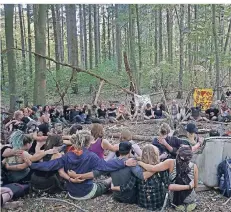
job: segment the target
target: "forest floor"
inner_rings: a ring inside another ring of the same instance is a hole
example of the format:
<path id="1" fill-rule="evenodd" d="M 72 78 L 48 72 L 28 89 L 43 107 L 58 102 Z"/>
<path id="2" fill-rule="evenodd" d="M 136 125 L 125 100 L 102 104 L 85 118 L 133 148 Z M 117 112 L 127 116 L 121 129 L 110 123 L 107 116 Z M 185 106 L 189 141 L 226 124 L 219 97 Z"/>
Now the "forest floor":
<path id="1" fill-rule="evenodd" d="M 22 199 L 23 203 L 23 206 L 16 209 L 15 212 L 23 211 L 27 212 L 32 211 L 36 211 L 40 212 L 45 211 L 54 211 L 58 212 L 65 211 L 87 211 L 91 212 L 96 211 L 102 212 L 109 211 L 138 211 L 136 212 L 148 211 L 141 208 L 136 205 L 123 204 L 115 202 L 112 198 L 112 194 L 107 194 L 97 198 L 89 200 L 79 201 L 70 199 L 64 191 L 63 193 L 54 195 L 50 195 L 44 194 L 39 197 L 33 194 L 31 194 Z M 218 191 L 214 190 L 209 190 L 211 191 L 198 192 L 200 202 L 196 210 L 199 212 L 210 211 L 219 212 L 217 211 L 227 212 L 231 212 L 231 200 L 227 202 L 228 199 L 221 195 Z M 105 126 L 105 134 L 111 133 L 118 132 L 125 128 L 129 129 L 136 135 L 148 135 L 153 136 L 157 135 L 159 124 L 135 124 L 131 125 L 128 121 L 118 125 L 112 125 Z M 40 198 L 57 198 L 61 200 L 65 200 L 69 202 L 78 206 L 79 208 L 73 205 L 59 201 L 52 201 L 51 199 L 45 200 Z M 142 147 L 149 142 L 137 141 Z M 119 140 L 108 137 L 113 143 L 119 142 Z M 164 211 L 168 212 L 175 211 L 172 209 L 167 209 Z M 86 125 L 85 128 L 90 127 Z M 226 201 L 227 203 L 223 205 Z"/>

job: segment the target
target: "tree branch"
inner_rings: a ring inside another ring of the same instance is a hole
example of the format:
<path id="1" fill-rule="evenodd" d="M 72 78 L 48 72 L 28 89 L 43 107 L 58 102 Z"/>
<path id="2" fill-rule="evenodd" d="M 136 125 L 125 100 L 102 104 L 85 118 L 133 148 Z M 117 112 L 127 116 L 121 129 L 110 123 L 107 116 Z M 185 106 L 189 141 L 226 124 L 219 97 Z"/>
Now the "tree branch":
<path id="1" fill-rule="evenodd" d="M 6 53 L 7 51 L 14 50 L 23 51 L 28 52 L 41 57 L 45 59 L 49 60 L 57 64 L 59 64 L 63 66 L 72 68 L 74 71 L 79 72 L 85 73 L 101 80 L 101 81 L 105 81 L 107 83 L 120 89 L 129 94 L 134 95 L 135 93 L 124 88 L 119 85 L 116 84 L 96 74 L 86 70 L 84 70 L 78 67 L 71 65 L 70 64 L 57 61 L 51 58 L 37 53 L 33 51 L 23 50 L 25 49 L 19 48 L 11 48 L 9 49 L 4 49 L 2 52 L 2 54 Z"/>

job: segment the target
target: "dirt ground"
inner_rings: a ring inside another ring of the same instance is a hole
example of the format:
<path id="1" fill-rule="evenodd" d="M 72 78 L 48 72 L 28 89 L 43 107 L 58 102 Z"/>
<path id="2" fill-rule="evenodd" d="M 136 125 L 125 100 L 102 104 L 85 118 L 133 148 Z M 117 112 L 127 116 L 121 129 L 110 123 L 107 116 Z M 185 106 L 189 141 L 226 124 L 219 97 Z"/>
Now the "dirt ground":
<path id="1" fill-rule="evenodd" d="M 65 211 L 87 211 L 91 212 L 96 211 L 102 212 L 113 211 L 122 212 L 129 211 L 133 211 L 142 212 L 147 210 L 140 208 L 136 205 L 131 205 L 118 203 L 113 200 L 111 194 L 107 194 L 92 200 L 81 201 L 73 200 L 67 197 L 67 195 L 64 191 L 63 193 L 52 196 L 48 196 L 47 194 L 42 195 L 42 197 L 50 197 L 68 201 L 70 203 L 77 205 L 78 207 L 62 202 L 58 201 L 48 200 L 42 200 L 38 197 L 33 194 L 29 195 L 23 199 L 23 207 L 16 208 L 15 212 L 24 211 L 36 211 L 40 212 L 47 211 L 54 211 L 58 212 Z M 226 198 L 219 194 L 219 192 L 215 190 L 209 190 L 211 191 L 198 192 L 200 203 L 195 211 L 201 212 L 208 211 L 212 211 L 216 212 L 220 211 L 225 212 L 231 212 L 231 200 L 227 202 L 228 198 Z M 105 126 L 105 134 L 113 132 L 120 132 L 122 129 L 127 128 L 131 130 L 134 134 L 139 135 L 148 135 L 153 136 L 157 135 L 159 124 L 136 124 L 131 125 L 131 124 L 127 122 L 119 125 L 109 125 Z M 209 127 L 210 128 L 217 128 L 217 125 L 211 126 L 207 124 L 203 124 L 203 128 Z M 137 141 L 142 147 L 149 142 Z M 112 139 L 108 137 L 113 143 L 119 142 L 118 139 Z M 175 211 L 172 209 L 165 209 L 166 212 Z M 88 125 L 84 127 L 89 127 Z M 225 201 L 227 203 L 224 205 Z"/>

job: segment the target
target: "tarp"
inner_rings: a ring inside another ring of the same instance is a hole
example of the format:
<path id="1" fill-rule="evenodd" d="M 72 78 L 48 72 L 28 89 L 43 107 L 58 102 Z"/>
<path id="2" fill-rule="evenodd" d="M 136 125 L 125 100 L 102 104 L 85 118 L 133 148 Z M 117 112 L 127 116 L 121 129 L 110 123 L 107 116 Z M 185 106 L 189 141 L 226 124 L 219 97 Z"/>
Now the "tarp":
<path id="1" fill-rule="evenodd" d="M 135 101 L 135 105 L 138 107 L 140 103 L 143 103 L 143 105 L 147 105 L 145 104 L 150 103 L 151 105 L 151 100 L 149 95 L 136 95 L 135 93 L 134 97 Z"/>
<path id="2" fill-rule="evenodd" d="M 194 103 L 194 107 L 198 105 L 199 104 L 203 105 L 202 106 L 202 110 L 206 110 L 211 106 L 213 99 L 213 89 L 200 89 L 196 88 L 193 95 Z"/>

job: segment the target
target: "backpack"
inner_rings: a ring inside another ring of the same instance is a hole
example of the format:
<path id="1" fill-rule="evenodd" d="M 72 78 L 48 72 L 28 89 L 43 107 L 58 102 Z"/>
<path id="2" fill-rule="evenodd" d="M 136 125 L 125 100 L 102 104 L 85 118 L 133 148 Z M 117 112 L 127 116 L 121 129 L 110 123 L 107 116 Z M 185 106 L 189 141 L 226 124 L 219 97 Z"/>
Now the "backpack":
<path id="1" fill-rule="evenodd" d="M 231 197 L 231 159 L 227 159 L 225 160 L 219 164 L 218 169 L 218 182 L 219 188 L 222 194 L 227 197 Z"/>

